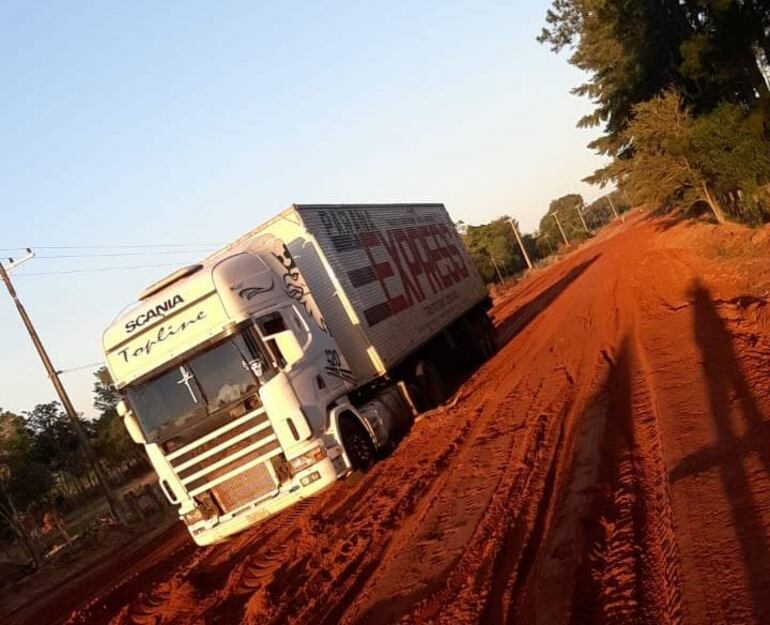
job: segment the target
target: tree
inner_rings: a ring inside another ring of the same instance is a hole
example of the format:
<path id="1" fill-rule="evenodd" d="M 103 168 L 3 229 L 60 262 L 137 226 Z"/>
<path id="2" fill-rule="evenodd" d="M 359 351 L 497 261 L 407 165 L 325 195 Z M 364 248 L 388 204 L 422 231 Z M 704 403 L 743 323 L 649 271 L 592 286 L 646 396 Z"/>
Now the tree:
<path id="1" fill-rule="evenodd" d="M 615 179 L 640 203 L 668 206 L 679 204 L 689 207 L 698 202 L 706 203 L 719 222 L 725 221 L 725 212 L 720 198 L 747 193 L 758 196 L 760 187 L 767 184 L 770 173 L 770 146 L 752 125 L 752 118 L 735 105 L 722 103 L 710 113 L 694 118 L 678 92 L 670 91 L 635 106 L 633 118 L 620 136 L 629 147 L 629 156 L 616 160 L 606 168 L 606 175 Z M 758 201 L 747 205 L 761 211 L 762 204 Z"/>
<path id="2" fill-rule="evenodd" d="M 110 414 L 116 414 L 116 405 L 120 400 L 120 396 L 115 388 L 107 366 L 103 366 L 93 373 L 96 380 L 94 383 L 94 407 L 99 411 L 102 416 Z"/>
<path id="3" fill-rule="evenodd" d="M 690 204 L 697 200 L 711 198 L 705 181 L 690 162 L 687 146 L 691 117 L 688 110 L 683 108 L 681 99 L 676 92 L 670 92 L 636 105 L 633 119 L 621 135 L 624 141 L 633 147 L 633 156 L 623 159 L 617 159 L 605 169 L 610 176 L 620 181 L 636 202 L 649 203 L 656 206 L 670 204 L 680 201 Z M 722 209 L 715 203 L 710 205 L 717 219 L 723 221 Z"/>
<path id="4" fill-rule="evenodd" d="M 555 220 L 554 215 L 558 218 L 560 224 L 570 242 L 586 239 L 588 235 L 583 226 L 577 211 L 583 206 L 584 202 L 581 195 L 572 193 L 551 201 L 547 212 L 541 219 L 539 226 L 540 234 L 547 237 L 556 248 L 562 243 L 562 237 Z"/>
<path id="5" fill-rule="evenodd" d="M 81 449 L 79 440 L 70 420 L 57 401 L 36 405 L 32 410 L 24 413 L 27 424 L 33 434 L 31 454 L 36 461 L 49 466 L 52 472 L 65 471 L 74 477 L 80 475 L 88 470 L 87 464 Z"/>
<path id="6" fill-rule="evenodd" d="M 585 219 L 589 227 L 593 230 L 601 228 L 613 219 L 616 211 L 620 215 L 631 208 L 626 198 L 627 193 L 616 190 L 599 197 L 587 206 L 583 211 Z M 614 207 L 615 211 L 611 209 Z"/>
<path id="7" fill-rule="evenodd" d="M 688 140 L 693 164 L 718 195 L 727 199 L 727 205 L 735 216 L 753 224 L 759 224 L 770 218 L 770 198 L 765 190 L 770 182 L 770 142 L 764 140 L 762 129 L 755 114 L 747 114 L 736 105 L 722 103 L 710 113 L 694 119 L 689 128 Z"/>
<path id="8" fill-rule="evenodd" d="M 546 26 L 538 39 L 558 52 L 567 47 L 572 49 L 571 63 L 589 74 L 589 80 L 575 89 L 575 93 L 591 98 L 596 104 L 596 109 L 577 123 L 582 127 L 604 126 L 603 135 L 588 145 L 600 153 L 620 160 L 629 156 L 631 148 L 624 135 L 634 115 L 635 107 L 666 91 L 675 90 L 681 95 L 684 106 L 696 117 L 709 113 L 723 102 L 733 104 L 747 111 L 757 111 L 766 126 L 770 117 L 770 97 L 766 80 L 770 53 L 770 3 L 762 0 L 647 0 L 555 0 L 546 15 Z M 592 182 L 606 183 L 611 170 L 603 169 L 586 179 Z"/>
<path id="9" fill-rule="evenodd" d="M 624 147 L 620 134 L 628 123 L 634 104 L 648 99 L 669 85 L 672 78 L 672 71 L 681 61 L 680 45 L 687 39 L 687 29 L 680 11 L 672 10 L 671 3 L 664 0 L 641 2 L 637 0 L 556 0 L 546 15 L 546 25 L 538 40 L 549 44 L 556 53 L 566 47 L 574 49 L 569 62 L 586 72 L 590 79 L 572 91 L 579 95 L 589 97 L 596 103 L 595 111 L 579 120 L 578 127 L 595 127 L 604 124 L 604 135 L 588 145 L 603 155 L 616 156 L 622 153 Z"/>
<path id="10" fill-rule="evenodd" d="M 113 383 L 107 368 L 103 366 L 94 373 L 96 379 L 94 383 L 94 407 L 100 411 L 100 416 L 94 421 L 95 447 L 100 458 L 113 465 L 117 465 L 137 455 L 140 449 L 130 438 L 122 422 L 117 413 L 116 407 L 120 397 Z"/>
<path id="11" fill-rule="evenodd" d="M 37 568 L 43 561 L 38 545 L 30 530 L 29 519 L 24 512 L 30 504 L 40 500 L 50 489 L 52 483 L 50 471 L 32 458 L 32 448 L 31 437 L 21 416 L 0 409 L 0 520 L 20 541 Z"/>
<path id="12" fill-rule="evenodd" d="M 497 280 L 495 264 L 499 269 L 505 277 L 526 269 L 526 264 L 519 250 L 508 216 L 503 216 L 487 224 L 476 226 L 466 226 L 463 239 L 476 266 L 485 282 L 489 283 Z"/>

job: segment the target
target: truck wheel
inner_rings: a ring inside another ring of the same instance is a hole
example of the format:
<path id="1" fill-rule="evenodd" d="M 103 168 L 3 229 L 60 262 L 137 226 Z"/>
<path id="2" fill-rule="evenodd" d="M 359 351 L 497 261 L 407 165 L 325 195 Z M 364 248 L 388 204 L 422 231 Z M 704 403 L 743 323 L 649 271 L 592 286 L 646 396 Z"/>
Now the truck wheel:
<path id="1" fill-rule="evenodd" d="M 479 352 L 482 356 L 482 360 L 486 360 L 492 356 L 496 350 L 495 331 L 491 321 L 487 315 L 484 315 L 482 319 L 479 320 L 478 327 L 478 334 Z"/>
<path id="2" fill-rule="evenodd" d="M 439 406 L 446 398 L 447 393 L 445 385 L 441 376 L 435 367 L 428 361 L 422 360 L 418 362 L 415 372 L 416 376 L 416 380 L 423 395 L 429 404 L 431 408 Z"/>
<path id="3" fill-rule="evenodd" d="M 373 443 L 369 434 L 357 418 L 351 417 L 343 417 L 340 422 L 340 432 L 343 445 L 352 466 L 356 470 L 366 470 L 372 465 L 375 459 L 376 451 Z"/>

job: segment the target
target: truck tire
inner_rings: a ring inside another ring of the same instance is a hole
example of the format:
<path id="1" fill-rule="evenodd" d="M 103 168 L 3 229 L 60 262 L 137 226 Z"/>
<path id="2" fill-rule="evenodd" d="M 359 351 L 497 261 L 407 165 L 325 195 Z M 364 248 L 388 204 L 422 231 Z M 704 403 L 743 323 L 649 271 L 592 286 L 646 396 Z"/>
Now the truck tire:
<path id="1" fill-rule="evenodd" d="M 415 379 L 419 388 L 427 402 L 429 408 L 434 408 L 440 405 L 446 399 L 447 393 L 445 384 L 440 374 L 433 364 L 426 360 L 420 360 L 415 369 Z"/>
<path id="2" fill-rule="evenodd" d="M 475 324 L 478 328 L 477 332 L 478 350 L 482 360 L 485 361 L 491 357 L 496 351 L 496 345 L 494 325 L 485 313 Z"/>
<path id="3" fill-rule="evenodd" d="M 478 366 L 482 364 L 492 356 L 496 350 L 495 330 L 491 321 L 484 311 L 476 310 L 465 317 L 457 326 L 456 330 L 458 343 L 460 347 L 460 359 L 463 365 Z"/>
<path id="4" fill-rule="evenodd" d="M 365 471 L 374 463 L 376 455 L 376 451 L 372 440 L 369 434 L 359 420 L 352 416 L 343 416 L 340 421 L 340 433 L 345 451 L 354 470 L 360 470 Z"/>

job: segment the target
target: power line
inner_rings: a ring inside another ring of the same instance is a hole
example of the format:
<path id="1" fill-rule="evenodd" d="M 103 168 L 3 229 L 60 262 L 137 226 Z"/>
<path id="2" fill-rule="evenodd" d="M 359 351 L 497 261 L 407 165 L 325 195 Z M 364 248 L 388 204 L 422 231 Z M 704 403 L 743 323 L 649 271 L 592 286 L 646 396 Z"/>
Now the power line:
<path id="1" fill-rule="evenodd" d="M 180 263 L 162 263 L 160 264 L 138 265 L 129 266 L 82 269 L 67 270 L 44 272 L 19 273 L 14 276 L 18 278 L 25 277 L 53 275 L 87 273 L 125 270 L 155 268 L 158 267 L 179 266 Z"/>
<path id="2" fill-rule="evenodd" d="M 208 251 L 208 247 L 206 250 L 183 249 L 177 250 L 164 250 L 152 252 L 130 252 L 108 253 L 86 254 L 65 254 L 39 255 L 35 258 L 42 259 L 58 259 L 81 258 L 114 257 L 144 256 L 167 255 L 172 255 L 190 253 L 204 253 Z"/>
<path id="3" fill-rule="evenodd" d="M 78 371 L 104 365 L 104 361 L 97 361 L 99 362 L 90 363 L 70 368 L 64 369 L 57 370 L 57 374 L 64 374 Z"/>
<path id="4" fill-rule="evenodd" d="M 221 247 L 224 243 L 178 244 L 168 244 L 160 243 L 158 244 L 126 244 L 120 245 L 116 244 L 98 245 L 76 245 L 54 246 L 25 246 L 0 248 L 0 251 L 5 252 L 23 251 L 29 248 L 38 249 L 58 250 L 79 249 L 135 249 L 158 248 L 181 247 L 191 248 L 204 247 Z"/>

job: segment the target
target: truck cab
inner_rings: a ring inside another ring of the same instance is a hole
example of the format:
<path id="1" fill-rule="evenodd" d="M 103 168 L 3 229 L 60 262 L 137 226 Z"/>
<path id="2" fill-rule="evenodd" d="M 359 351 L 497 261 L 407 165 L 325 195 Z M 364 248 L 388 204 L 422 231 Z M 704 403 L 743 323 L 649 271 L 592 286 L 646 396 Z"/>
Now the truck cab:
<path id="1" fill-rule="evenodd" d="M 326 487 L 350 470 L 353 463 L 341 445 L 338 415 L 341 409 L 354 410 L 343 397 L 356 383 L 296 267 L 286 271 L 292 257 L 278 240 L 270 246 L 217 259 L 182 269 L 141 293 L 139 305 L 123 314 L 104 334 L 104 347 L 111 375 L 123 399 L 119 408 L 133 441 L 143 444 L 168 500 L 176 505 L 195 542 L 203 546 L 222 539 Z"/>

